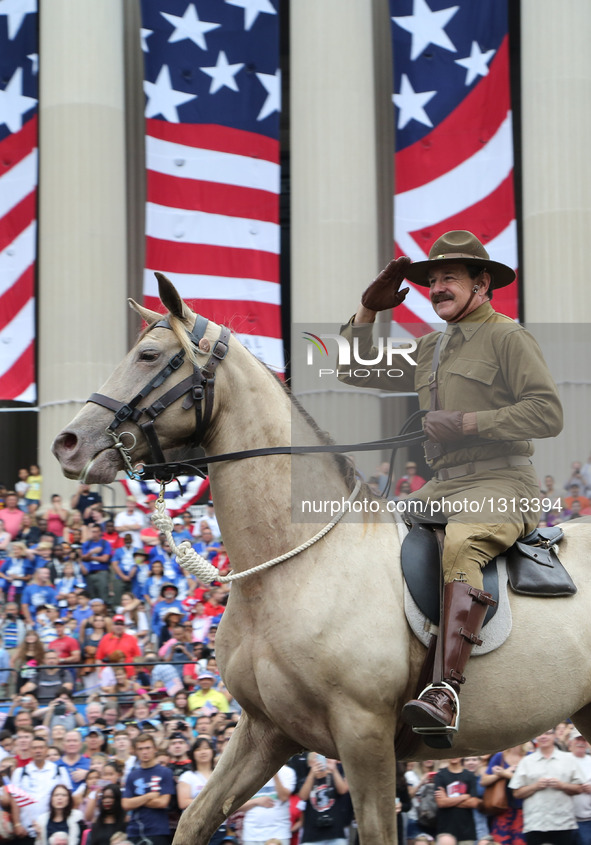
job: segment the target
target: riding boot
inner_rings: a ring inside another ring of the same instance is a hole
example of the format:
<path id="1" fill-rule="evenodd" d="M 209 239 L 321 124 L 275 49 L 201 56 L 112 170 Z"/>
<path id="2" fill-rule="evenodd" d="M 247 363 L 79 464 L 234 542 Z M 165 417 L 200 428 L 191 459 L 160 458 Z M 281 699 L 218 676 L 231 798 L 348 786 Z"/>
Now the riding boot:
<path id="1" fill-rule="evenodd" d="M 440 627 L 441 661 L 439 665 L 441 674 L 419 695 L 418 699 L 409 701 L 402 709 L 402 719 L 422 734 L 421 729 L 431 729 L 425 733 L 425 743 L 434 747 L 451 747 L 451 734 L 457 721 L 459 703 L 457 697 L 465 679 L 463 672 L 474 645 L 479 645 L 483 642 L 478 638 L 488 607 L 496 604 L 492 596 L 461 581 L 454 581 L 444 586 L 443 599 L 443 616 Z M 447 738 L 446 742 L 441 741 L 442 737 Z M 436 673 L 438 668 L 436 657 Z"/>

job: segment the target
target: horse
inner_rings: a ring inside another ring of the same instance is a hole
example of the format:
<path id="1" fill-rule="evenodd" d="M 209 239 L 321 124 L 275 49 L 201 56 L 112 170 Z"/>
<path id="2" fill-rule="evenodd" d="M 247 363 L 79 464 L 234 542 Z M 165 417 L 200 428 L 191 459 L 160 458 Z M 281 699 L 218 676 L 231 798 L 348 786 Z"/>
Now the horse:
<path id="1" fill-rule="evenodd" d="M 412 633 L 405 618 L 398 529 L 390 513 L 348 514 L 319 540 L 285 562 L 233 582 L 217 636 L 216 655 L 226 687 L 243 708 L 236 730 L 205 788 L 182 815 L 174 840 L 175 845 L 205 845 L 219 825 L 258 791 L 291 756 L 306 748 L 343 762 L 362 845 L 390 845 L 396 842 L 396 739 L 402 706 L 414 693 L 426 649 Z M 168 317 L 130 302 L 149 326 L 107 381 L 57 437 L 52 447 L 66 477 L 107 484 L 126 466 L 147 461 L 153 453 L 155 431 L 159 455 L 194 440 L 196 425 L 207 456 L 236 451 L 251 457 L 210 463 L 209 476 L 218 519 L 234 573 L 242 574 L 265 561 L 300 546 L 317 531 L 296 505 L 303 500 L 347 503 L 356 492 L 348 463 L 332 454 L 261 454 L 249 452 L 298 443 L 321 445 L 327 441 L 273 373 L 221 327 L 194 314 L 168 280 L 158 273 L 160 298 Z M 461 721 L 452 752 L 456 757 L 499 751 L 526 741 L 569 717 L 584 736 L 591 741 L 591 657 L 586 630 L 591 634 L 590 527 L 573 521 L 565 525 L 560 557 L 579 587 L 575 596 L 546 599 L 511 594 L 513 629 L 507 641 L 496 650 L 470 660 L 461 699 Z M 203 399 L 198 389 L 191 400 L 174 389 L 205 367 L 210 376 L 215 365 L 215 390 Z M 138 395 L 153 409 L 149 429 L 142 426 Z M 421 745 L 413 760 L 450 755 Z M 112 411 L 124 419 L 125 432 L 117 435 Z"/>

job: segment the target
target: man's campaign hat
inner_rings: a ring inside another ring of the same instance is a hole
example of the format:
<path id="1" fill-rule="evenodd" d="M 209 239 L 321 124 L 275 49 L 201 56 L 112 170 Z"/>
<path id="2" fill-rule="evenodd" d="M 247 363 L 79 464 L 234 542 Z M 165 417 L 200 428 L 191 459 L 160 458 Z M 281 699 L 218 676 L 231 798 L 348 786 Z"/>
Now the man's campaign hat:
<path id="1" fill-rule="evenodd" d="M 465 230 L 455 230 L 446 233 L 437 239 L 430 249 L 428 260 L 411 263 L 406 272 L 406 278 L 412 282 L 421 286 L 429 287 L 429 280 L 430 268 L 435 264 L 443 264 L 462 263 L 479 266 L 490 273 L 493 281 L 491 287 L 495 289 L 506 286 L 515 280 L 515 271 L 505 264 L 491 260 L 487 251 L 475 235 Z"/>

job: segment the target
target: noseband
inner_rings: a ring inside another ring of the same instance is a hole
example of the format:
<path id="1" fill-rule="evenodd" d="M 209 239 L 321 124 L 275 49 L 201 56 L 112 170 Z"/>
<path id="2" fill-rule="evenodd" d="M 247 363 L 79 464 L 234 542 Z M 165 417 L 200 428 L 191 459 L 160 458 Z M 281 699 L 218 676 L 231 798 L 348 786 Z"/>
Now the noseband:
<path id="1" fill-rule="evenodd" d="M 145 436 L 154 463 L 166 463 L 154 424 L 157 417 L 181 397 L 186 395 L 182 407 L 188 411 L 194 405 L 196 416 L 196 423 L 192 441 L 193 448 L 200 445 L 210 422 L 213 408 L 215 376 L 217 367 L 227 354 L 230 335 L 229 329 L 222 325 L 218 338 L 213 345 L 210 356 L 205 365 L 201 368 L 194 362 L 192 374 L 175 385 L 152 403 L 144 407 L 137 407 L 155 389 L 161 386 L 184 363 L 185 349 L 181 350 L 172 356 L 164 368 L 155 376 L 127 403 L 98 393 L 91 394 L 88 401 L 113 411 L 115 415 L 105 431 L 114 439 L 113 447 L 120 451 L 128 477 L 137 480 L 141 477 L 134 469 L 131 460 L 131 451 L 136 443 L 136 437 L 130 432 L 116 433 L 120 425 L 128 420 L 136 424 Z M 197 315 L 193 329 L 187 334 L 192 344 L 198 349 L 207 327 L 209 320 Z M 160 327 L 172 330 L 168 320 L 164 319 L 152 325 L 149 330 Z M 131 439 L 127 446 L 122 441 L 125 434 Z M 145 422 L 139 422 L 145 416 Z"/>

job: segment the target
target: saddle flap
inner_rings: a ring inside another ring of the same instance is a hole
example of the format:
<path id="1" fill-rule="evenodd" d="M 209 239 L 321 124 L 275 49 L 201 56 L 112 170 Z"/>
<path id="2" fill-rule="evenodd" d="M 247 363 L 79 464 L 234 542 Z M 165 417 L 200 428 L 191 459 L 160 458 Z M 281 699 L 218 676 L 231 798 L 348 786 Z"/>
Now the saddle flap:
<path id="1" fill-rule="evenodd" d="M 402 542 L 401 553 L 401 563 L 403 574 L 409 590 L 419 610 L 435 625 L 439 625 L 440 611 L 440 585 L 441 571 L 439 547 L 436 534 L 432 527 L 416 521 Z M 496 559 L 483 568 L 484 590 L 489 593 L 498 601 L 499 589 Z M 484 624 L 491 620 L 497 609 L 496 605 L 488 608 Z"/>

